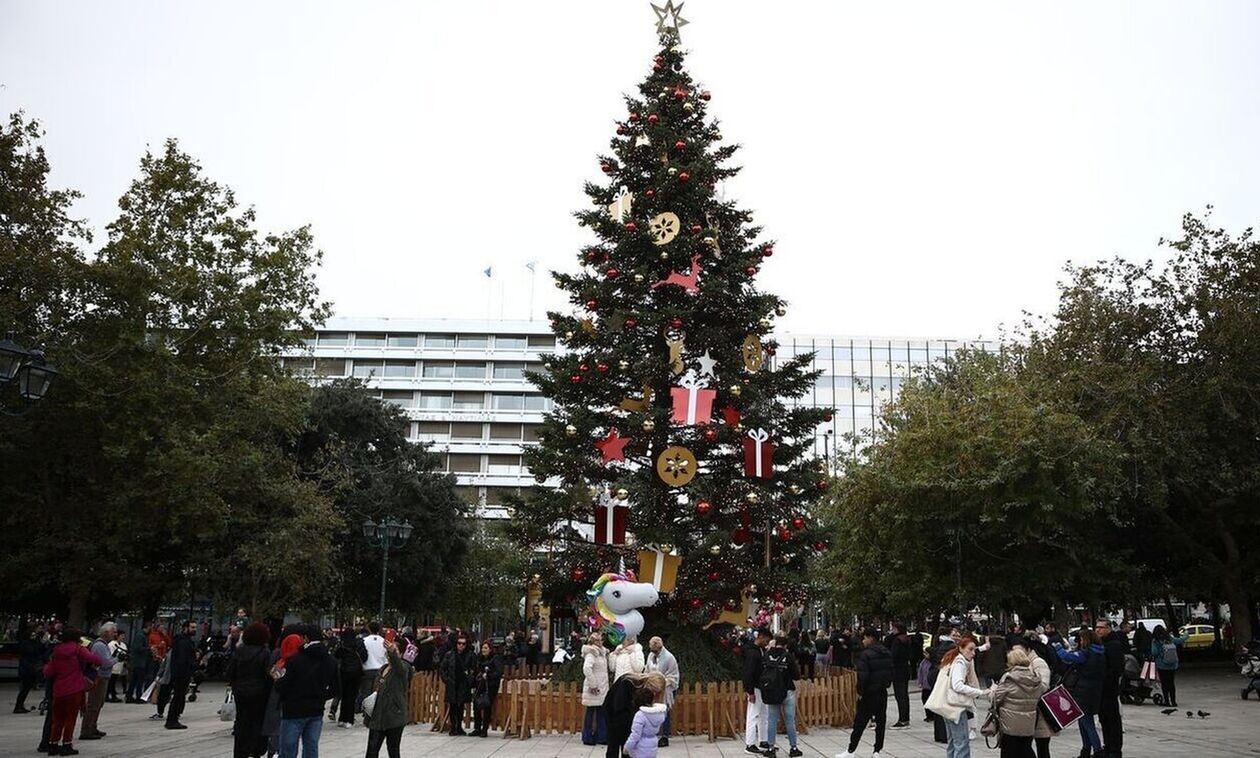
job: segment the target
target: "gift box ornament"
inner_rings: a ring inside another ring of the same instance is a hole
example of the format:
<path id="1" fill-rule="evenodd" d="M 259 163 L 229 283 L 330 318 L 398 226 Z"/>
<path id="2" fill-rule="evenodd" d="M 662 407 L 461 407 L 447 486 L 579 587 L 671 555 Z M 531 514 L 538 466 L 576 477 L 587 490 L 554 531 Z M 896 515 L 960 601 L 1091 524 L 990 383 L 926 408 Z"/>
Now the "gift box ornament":
<path id="1" fill-rule="evenodd" d="M 594 528 L 595 543 L 603 545 L 625 545 L 629 511 L 629 507 L 619 503 L 605 492 L 594 506 Z"/>
<path id="2" fill-rule="evenodd" d="M 769 434 L 763 429 L 759 428 L 747 431 L 747 437 L 743 440 L 744 452 L 745 474 L 750 477 L 769 479 L 773 477 L 773 457 L 775 444 L 769 441 Z"/>
<path id="3" fill-rule="evenodd" d="M 706 388 L 702 380 L 694 375 L 690 374 L 679 381 L 681 386 L 671 388 L 671 395 L 673 406 L 673 423 L 685 425 L 703 425 L 711 423 L 713 404 L 716 398 L 716 390 Z"/>
<path id="4" fill-rule="evenodd" d="M 606 207 L 611 217 L 616 221 L 621 222 L 632 213 L 633 203 L 633 195 L 626 187 L 621 187 L 615 197 L 613 202 Z"/>
<path id="5" fill-rule="evenodd" d="M 676 585 L 678 571 L 681 563 L 681 557 L 654 547 L 639 551 L 639 576 L 648 581 L 660 592 L 672 592 Z"/>

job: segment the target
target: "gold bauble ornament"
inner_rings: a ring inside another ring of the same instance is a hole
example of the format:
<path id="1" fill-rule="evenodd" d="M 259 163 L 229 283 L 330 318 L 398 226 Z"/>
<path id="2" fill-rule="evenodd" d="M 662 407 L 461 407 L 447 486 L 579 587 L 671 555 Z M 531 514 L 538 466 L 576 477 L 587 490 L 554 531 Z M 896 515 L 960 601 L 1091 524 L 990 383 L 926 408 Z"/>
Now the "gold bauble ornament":
<path id="1" fill-rule="evenodd" d="M 670 254 L 666 251 L 662 251 L 660 254 L 660 259 L 666 261 L 670 259 Z"/>
<path id="2" fill-rule="evenodd" d="M 655 422 L 651 419 L 646 419 L 642 424 L 642 428 L 644 432 L 653 432 L 655 428 Z"/>
<path id="3" fill-rule="evenodd" d="M 764 329 L 769 329 L 772 325 L 771 319 L 764 317 L 759 320 L 759 325 Z"/>
<path id="4" fill-rule="evenodd" d="M 755 492 L 748 492 L 745 497 L 746 501 L 751 504 L 757 504 L 760 500 L 759 495 Z"/>
<path id="5" fill-rule="evenodd" d="M 684 102 L 683 109 L 687 112 L 693 112 L 695 107 L 693 103 L 689 102 Z"/>
<path id="6" fill-rule="evenodd" d="M 544 368 L 549 371 L 553 369 L 553 364 L 549 361 L 543 364 Z"/>
<path id="7" fill-rule="evenodd" d="M 668 96 L 667 91 L 662 91 L 658 96 L 659 99 L 663 100 L 667 99 Z"/>
<path id="8" fill-rule="evenodd" d="M 789 492 L 794 495 L 800 495 L 804 490 L 798 485 L 794 484 L 789 486 Z"/>
<path id="9" fill-rule="evenodd" d="M 716 243 L 716 239 L 712 236 L 707 236 L 703 238 L 703 242 L 707 245 L 711 246 Z"/>
<path id="10" fill-rule="evenodd" d="M 574 332 L 572 331 L 566 331 L 565 335 L 565 339 L 567 340 L 571 340 L 574 336 Z"/>
<path id="11" fill-rule="evenodd" d="M 632 277 L 636 283 L 643 283 L 645 279 L 642 273 L 637 273 Z"/>
<path id="12" fill-rule="evenodd" d="M 576 436 L 578 431 L 576 426 L 570 424 L 565 427 L 565 432 L 567 436 L 572 437 Z"/>
<path id="13" fill-rule="evenodd" d="M 776 309 L 776 315 L 782 317 L 786 315 L 787 311 L 785 306 L 780 305 Z"/>
<path id="14" fill-rule="evenodd" d="M 721 554 L 722 550 L 721 545 L 715 544 L 709 548 L 709 552 L 713 555 L 716 556 Z"/>
<path id="15" fill-rule="evenodd" d="M 627 500 L 629 495 L 629 491 L 625 488 L 621 488 L 617 490 L 616 495 L 617 500 L 623 501 Z"/>
<path id="16" fill-rule="evenodd" d="M 670 167 L 668 170 L 668 174 L 672 176 L 677 174 L 679 170 L 675 167 Z"/>
<path id="17" fill-rule="evenodd" d="M 672 553 L 673 549 L 672 545 L 667 543 L 663 543 L 659 545 L 660 552 L 667 554 Z"/>
<path id="18" fill-rule="evenodd" d="M 742 393 L 742 386 L 737 384 L 730 387 L 729 392 L 732 396 L 739 397 Z"/>

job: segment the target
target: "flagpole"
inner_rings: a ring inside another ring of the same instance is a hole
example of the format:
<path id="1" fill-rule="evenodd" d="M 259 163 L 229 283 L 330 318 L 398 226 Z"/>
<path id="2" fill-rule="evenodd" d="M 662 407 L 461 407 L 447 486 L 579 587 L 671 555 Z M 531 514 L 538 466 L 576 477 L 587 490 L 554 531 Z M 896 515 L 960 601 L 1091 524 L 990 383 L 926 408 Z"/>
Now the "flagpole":
<path id="1" fill-rule="evenodd" d="M 492 266 L 487 268 L 483 271 L 487 279 L 487 301 L 486 320 L 490 322 L 492 315 Z"/>
<path id="2" fill-rule="evenodd" d="M 531 271 L 531 281 L 528 317 L 529 321 L 533 321 L 533 314 L 536 272 L 536 261 L 532 261 L 526 264 L 527 268 Z"/>

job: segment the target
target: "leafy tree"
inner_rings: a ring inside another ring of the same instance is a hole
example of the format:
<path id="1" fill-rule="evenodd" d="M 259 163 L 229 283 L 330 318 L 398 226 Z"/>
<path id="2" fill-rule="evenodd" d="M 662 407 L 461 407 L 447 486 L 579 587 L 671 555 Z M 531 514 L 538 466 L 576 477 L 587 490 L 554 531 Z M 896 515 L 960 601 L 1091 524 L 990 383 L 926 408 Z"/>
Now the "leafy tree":
<path id="1" fill-rule="evenodd" d="M 443 595 L 437 606 L 442 618 L 451 624 L 467 628 L 478 622 L 483 625 L 491 619 L 519 619 L 519 602 L 524 592 L 524 581 L 530 571 L 528 556 L 523 554 L 513 542 L 504 535 L 501 525 L 482 520 L 473 524 L 467 555 L 445 584 Z"/>
<path id="2" fill-rule="evenodd" d="M 999 608 L 1020 612 L 1025 618 L 1039 618 L 1052 601 L 1092 602 L 1110 596 L 1132 578 L 1122 545 L 1110 544 L 1111 526 L 1119 520 L 1111 466 L 1112 446 L 1055 397 L 1050 385 L 1029 371 L 1017 347 L 998 355 L 971 351 L 904 386 L 896 402 L 885 407 L 866 458 L 848 461 L 827 509 L 836 547 L 823 560 L 825 575 L 834 580 L 834 600 L 845 608 L 863 614 L 922 618 L 944 609 Z"/>
<path id="3" fill-rule="evenodd" d="M 551 597 L 563 597 L 635 553 L 629 549 L 594 546 L 573 525 L 591 522 L 596 491 L 623 492 L 631 510 L 629 530 L 640 544 L 671 545 L 683 555 L 678 584 L 659 611 L 696 627 L 736 604 L 743 587 L 754 583 L 762 600 L 798 598 L 805 561 L 818 540 L 809 507 L 825 486 L 824 476 L 805 455 L 826 412 L 789 402 L 806 394 L 813 380 L 808 354 L 770 364 L 776 345 L 769 336 L 784 301 L 755 287 L 761 261 L 774 251 L 748 213 L 716 195 L 716 185 L 738 173 L 728 162 L 736 148 L 722 143 L 717 124 L 706 116 L 709 97 L 688 75 L 676 37 L 668 33 L 637 96 L 626 97 L 627 115 L 619 120 L 609 154 L 599 158 L 609 181 L 585 185 L 592 207 L 576 215 L 598 241 L 580 252 L 581 271 L 554 275 L 574 307 L 574 313 L 550 313 L 553 329 L 567 350 L 546 360 L 546 372 L 530 377 L 555 404 L 541 428 L 540 444 L 526 453 L 537 480 L 559 485 L 535 488 L 514 514 L 514 538 L 527 548 L 560 547 L 544 583 Z M 680 388 L 682 368 L 716 391 L 712 423 L 672 423 L 671 389 Z M 764 429 L 775 446 L 773 479 L 746 476 L 743 446 L 750 430 Z M 699 473 L 689 483 L 663 479 L 657 467 L 670 465 L 678 446 L 693 453 Z M 615 430 L 630 440 L 621 459 L 605 462 L 595 444 Z M 623 188 L 632 195 L 632 208 L 625 215 L 609 210 Z"/>
<path id="4" fill-rule="evenodd" d="M 354 378 L 324 384 L 313 390 L 306 426 L 297 446 L 297 457 L 305 475 L 331 497 L 340 527 L 335 534 L 334 549 L 341 578 L 337 600 L 341 607 L 376 610 L 381 577 L 381 550 L 368 545 L 359 528 L 365 519 L 380 521 L 387 517 L 409 521 L 415 527 L 410 542 L 390 554 L 387 598 L 391 606 L 401 609 L 434 608 L 458 570 L 469 549 L 472 530 L 466 505 L 456 493 L 454 476 L 437 473 L 441 460 L 424 445 L 407 441 L 405 417 L 395 405 L 383 403 Z"/>

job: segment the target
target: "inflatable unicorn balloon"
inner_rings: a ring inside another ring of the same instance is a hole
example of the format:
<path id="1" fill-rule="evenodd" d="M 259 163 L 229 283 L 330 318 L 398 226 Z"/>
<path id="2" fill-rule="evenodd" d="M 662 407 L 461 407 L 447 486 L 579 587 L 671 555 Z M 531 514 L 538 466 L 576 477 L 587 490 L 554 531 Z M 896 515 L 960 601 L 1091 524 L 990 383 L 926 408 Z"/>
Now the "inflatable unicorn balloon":
<path id="1" fill-rule="evenodd" d="M 587 592 L 587 596 L 594 605 L 596 613 L 590 619 L 590 627 L 599 629 L 611 645 L 618 645 L 628 636 L 637 636 L 643 631 L 644 623 L 642 615 L 635 609 L 654 605 L 659 597 L 656 588 L 650 583 L 635 582 L 633 577 L 614 573 L 604 573 Z"/>

